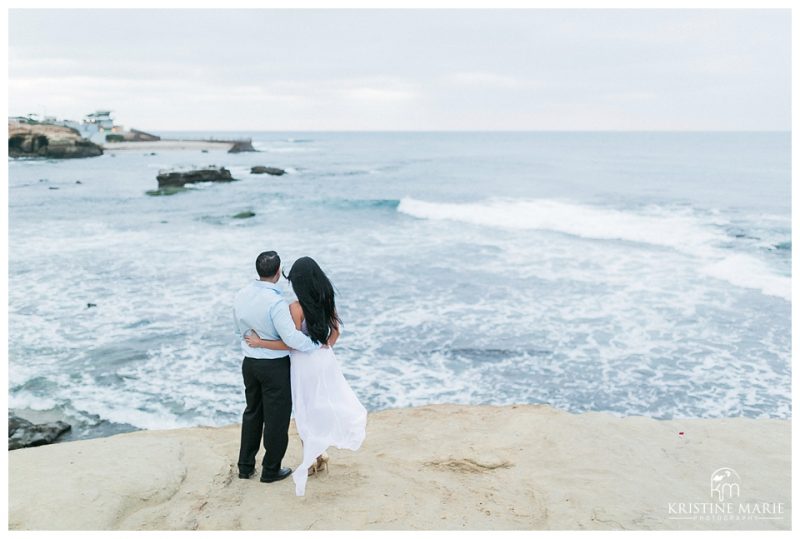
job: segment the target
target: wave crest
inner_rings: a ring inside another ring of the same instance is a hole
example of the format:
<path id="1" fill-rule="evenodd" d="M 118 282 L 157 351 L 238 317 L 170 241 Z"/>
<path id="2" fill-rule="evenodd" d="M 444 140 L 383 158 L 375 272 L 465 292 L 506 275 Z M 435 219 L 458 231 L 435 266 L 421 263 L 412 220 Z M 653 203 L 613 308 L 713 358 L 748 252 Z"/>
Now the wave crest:
<path id="1" fill-rule="evenodd" d="M 398 212 L 421 219 L 454 221 L 505 229 L 550 231 L 587 239 L 625 241 L 673 249 L 699 258 L 700 271 L 705 275 L 724 280 L 736 286 L 759 289 L 765 294 L 791 300 L 791 278 L 777 274 L 757 258 L 748 254 L 737 254 L 732 258 L 729 251 L 718 246 L 727 240 L 719 227 L 722 223 L 714 214 L 702 215 L 688 208 L 673 208 L 651 206 L 640 211 L 629 211 L 548 199 L 514 200 L 491 199 L 476 203 L 442 203 L 425 201 L 407 197 L 402 199 L 397 208 Z"/>

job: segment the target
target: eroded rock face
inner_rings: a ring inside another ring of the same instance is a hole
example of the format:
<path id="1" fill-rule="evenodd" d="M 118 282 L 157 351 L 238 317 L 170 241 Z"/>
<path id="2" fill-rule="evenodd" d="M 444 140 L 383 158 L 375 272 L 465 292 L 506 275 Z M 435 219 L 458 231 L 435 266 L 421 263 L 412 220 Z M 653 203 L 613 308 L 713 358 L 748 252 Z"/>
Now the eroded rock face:
<path id="1" fill-rule="evenodd" d="M 255 166 L 251 168 L 251 174 L 266 174 L 279 176 L 284 174 L 287 172 L 284 170 L 276 167 L 260 166 Z"/>
<path id="2" fill-rule="evenodd" d="M 235 181 L 229 170 L 223 167 L 208 167 L 182 171 L 163 171 L 159 173 L 157 177 L 159 188 L 168 187 L 181 187 L 189 183 L 210 182 L 228 182 Z"/>
<path id="3" fill-rule="evenodd" d="M 62 421 L 58 421 L 49 423 L 35 424 L 25 419 L 19 417 L 9 412 L 8 420 L 9 440 L 8 438 L 9 450 L 38 446 L 53 443 L 60 436 L 71 429 L 70 425 Z"/>
<path id="4" fill-rule="evenodd" d="M 30 124 L 9 122 L 8 140 L 9 156 L 14 157 L 74 158 L 95 157 L 103 154 L 102 148 L 98 145 L 81 137 L 78 131 L 68 127 L 44 124 Z"/>

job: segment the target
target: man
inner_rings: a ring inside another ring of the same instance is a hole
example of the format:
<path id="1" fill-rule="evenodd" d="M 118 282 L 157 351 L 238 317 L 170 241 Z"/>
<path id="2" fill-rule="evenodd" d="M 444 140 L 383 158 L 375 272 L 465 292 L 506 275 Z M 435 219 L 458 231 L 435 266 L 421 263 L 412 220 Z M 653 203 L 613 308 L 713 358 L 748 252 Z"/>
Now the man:
<path id="1" fill-rule="evenodd" d="M 288 429 L 292 407 L 290 375 L 290 358 L 285 351 L 276 351 L 263 348 L 250 348 L 244 339 L 246 332 L 252 329 L 263 339 L 279 339 L 292 349 L 308 352 L 320 347 L 307 336 L 297 330 L 291 317 L 288 304 L 277 285 L 280 275 L 280 258 L 276 252 L 268 251 L 260 253 L 256 260 L 256 268 L 259 278 L 237 292 L 234 303 L 234 322 L 244 356 L 242 367 L 242 373 L 245 387 L 246 407 L 242 421 L 240 454 L 238 464 L 240 478 L 248 479 L 255 474 L 255 457 L 258 451 L 263 429 L 263 440 L 265 452 L 262 462 L 261 481 L 269 483 L 289 477 L 292 468 L 280 468 L 288 443 Z"/>

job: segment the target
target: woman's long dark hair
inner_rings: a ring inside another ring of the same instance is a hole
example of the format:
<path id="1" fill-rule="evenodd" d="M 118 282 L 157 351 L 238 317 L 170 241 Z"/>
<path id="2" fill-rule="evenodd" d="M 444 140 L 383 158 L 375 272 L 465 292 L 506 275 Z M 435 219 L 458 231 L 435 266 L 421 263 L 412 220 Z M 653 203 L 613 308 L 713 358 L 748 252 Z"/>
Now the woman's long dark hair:
<path id="1" fill-rule="evenodd" d="M 314 343 L 326 343 L 331 331 L 338 328 L 341 321 L 337 314 L 335 304 L 335 293 L 332 283 L 316 262 L 311 257 L 302 257 L 294 262 L 288 276 L 283 275 L 290 283 L 303 311 L 309 336 Z"/>

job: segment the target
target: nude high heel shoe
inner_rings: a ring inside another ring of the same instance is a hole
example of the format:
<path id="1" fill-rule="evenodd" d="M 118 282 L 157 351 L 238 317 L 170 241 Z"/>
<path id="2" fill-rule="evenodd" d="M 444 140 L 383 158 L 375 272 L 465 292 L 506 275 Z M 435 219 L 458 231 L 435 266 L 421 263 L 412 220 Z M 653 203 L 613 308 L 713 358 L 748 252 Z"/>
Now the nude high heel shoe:
<path id="1" fill-rule="evenodd" d="M 329 469 L 328 465 L 329 461 L 329 456 L 324 452 L 319 456 L 317 457 L 315 465 L 316 465 L 316 471 L 320 472 L 324 471 L 329 474 Z"/>
<path id="2" fill-rule="evenodd" d="M 328 468 L 329 456 L 324 451 L 309 468 L 308 471 L 308 475 L 309 477 L 318 473 L 324 471 L 328 474 Z"/>

